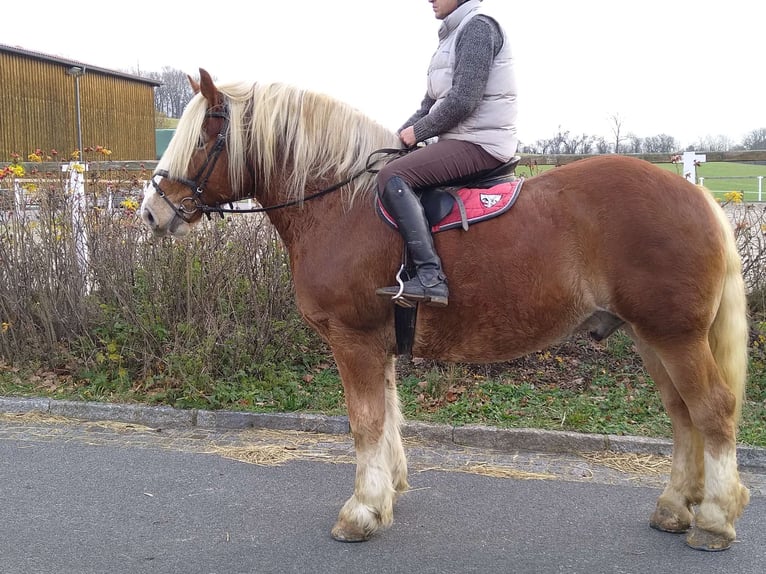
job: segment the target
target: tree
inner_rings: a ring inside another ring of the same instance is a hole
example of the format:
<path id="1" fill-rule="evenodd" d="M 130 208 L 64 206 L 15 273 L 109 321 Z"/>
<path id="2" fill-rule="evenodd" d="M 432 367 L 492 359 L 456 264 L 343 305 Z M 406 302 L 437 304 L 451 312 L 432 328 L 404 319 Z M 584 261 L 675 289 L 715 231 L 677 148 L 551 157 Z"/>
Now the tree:
<path id="1" fill-rule="evenodd" d="M 612 124 L 612 133 L 614 137 L 614 152 L 618 154 L 620 153 L 621 136 L 621 132 L 623 124 L 623 120 L 620 115 L 615 113 L 610 115 L 609 119 L 611 120 Z"/>
<path id="2" fill-rule="evenodd" d="M 549 145 L 550 153 L 556 154 L 560 154 L 564 153 L 565 143 L 569 137 L 569 130 L 563 130 L 560 124 L 557 132 L 551 140 L 549 140 Z"/>
<path id="3" fill-rule="evenodd" d="M 629 133 L 627 136 L 627 147 L 626 149 L 627 153 L 631 153 L 638 154 L 642 152 L 644 148 L 644 143 L 642 138 L 633 133 Z"/>
<path id="4" fill-rule="evenodd" d="M 701 138 L 691 146 L 696 151 L 722 152 L 729 151 L 733 146 L 732 140 L 726 136 L 722 135 L 714 136 L 708 135 L 707 137 Z"/>
<path id="5" fill-rule="evenodd" d="M 549 139 L 540 139 L 531 144 L 519 145 L 519 152 L 527 154 L 557 155 L 562 154 L 592 154 L 625 153 L 638 154 L 645 153 L 674 154 L 681 151 L 680 144 L 674 137 L 664 133 L 643 138 L 632 132 L 623 133 L 623 120 L 617 113 L 610 116 L 612 122 L 613 144 L 602 136 L 593 136 L 585 134 L 574 136 L 560 125 L 554 136 Z M 741 145 L 735 145 L 731 139 L 724 135 L 714 136 L 707 136 L 687 147 L 684 151 L 698 151 L 721 152 L 736 150 L 766 150 L 766 128 L 760 128 L 752 131 L 745 137 Z"/>
<path id="6" fill-rule="evenodd" d="M 569 136 L 569 132 L 565 132 L 565 136 L 561 140 L 561 150 L 566 154 L 587 154 L 591 153 L 593 146 L 593 138 L 584 134 L 577 136 Z"/>
<path id="7" fill-rule="evenodd" d="M 595 139 L 594 143 L 597 154 L 606 154 L 610 152 L 611 146 L 606 140 L 603 136 L 600 136 Z"/>
<path id="8" fill-rule="evenodd" d="M 155 89 L 155 109 L 170 118 L 180 118 L 185 107 L 191 99 L 193 94 L 187 75 L 184 71 L 165 66 L 161 72 L 141 72 L 143 76 L 163 83 Z"/>
<path id="9" fill-rule="evenodd" d="M 644 142 L 643 151 L 646 153 L 665 153 L 670 154 L 678 151 L 676 139 L 666 134 L 660 134 L 658 135 L 644 138 Z"/>
<path id="10" fill-rule="evenodd" d="M 519 143 L 518 151 L 521 153 L 530 154 L 540 154 L 544 152 L 542 152 L 541 139 L 532 144 L 525 144 Z"/>
<path id="11" fill-rule="evenodd" d="M 766 128 L 759 128 L 748 133 L 743 140 L 742 144 L 745 150 L 766 150 Z"/>

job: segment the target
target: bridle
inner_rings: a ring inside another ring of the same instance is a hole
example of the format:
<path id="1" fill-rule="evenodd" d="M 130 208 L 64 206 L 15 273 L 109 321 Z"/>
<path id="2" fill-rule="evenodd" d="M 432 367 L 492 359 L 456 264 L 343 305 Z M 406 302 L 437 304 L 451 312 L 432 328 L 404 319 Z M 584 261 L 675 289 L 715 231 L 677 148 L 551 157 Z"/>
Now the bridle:
<path id="1" fill-rule="evenodd" d="M 160 187 L 155 178 L 159 177 L 170 179 L 167 170 L 156 170 L 151 179 L 152 185 L 157 193 L 173 210 L 177 217 L 190 224 L 190 217 L 201 209 L 204 214 L 206 205 L 200 200 L 203 194 L 209 178 L 213 171 L 222 152 L 226 146 L 226 141 L 228 136 L 230 119 L 228 101 L 226 100 L 218 106 L 219 110 L 212 108 L 205 113 L 205 119 L 215 117 L 223 119 L 221 127 L 216 137 L 216 141 L 204 162 L 192 179 L 180 178 L 174 178 L 173 180 L 186 186 L 192 191 L 191 195 L 184 198 L 177 205 L 173 204 Z"/>
<path id="2" fill-rule="evenodd" d="M 233 207 L 234 202 L 252 198 L 252 196 L 235 199 L 222 204 L 210 205 L 204 203 L 201 199 L 208 181 L 222 152 L 226 146 L 230 124 L 228 100 L 224 99 L 223 103 L 206 111 L 205 118 L 217 117 L 223 120 L 215 142 L 205 161 L 192 179 L 180 178 L 172 178 L 173 181 L 183 184 L 191 190 L 191 195 L 184 197 L 177 206 L 168 198 L 156 179 L 158 177 L 171 180 L 166 170 L 156 170 L 152 176 L 151 182 L 156 192 L 171 208 L 177 217 L 187 223 L 191 223 L 191 217 L 199 211 L 209 218 L 214 212 L 223 218 L 225 213 L 261 213 L 293 206 L 322 196 L 340 189 L 366 173 L 378 173 L 374 166 L 380 159 L 372 159 L 379 154 L 397 157 L 409 153 L 410 149 L 382 148 L 374 151 L 369 155 L 365 167 L 339 182 L 302 198 L 266 207 L 239 209 Z M 248 165 L 249 170 L 253 176 L 252 166 Z M 222 207 L 229 204 L 230 208 Z"/>

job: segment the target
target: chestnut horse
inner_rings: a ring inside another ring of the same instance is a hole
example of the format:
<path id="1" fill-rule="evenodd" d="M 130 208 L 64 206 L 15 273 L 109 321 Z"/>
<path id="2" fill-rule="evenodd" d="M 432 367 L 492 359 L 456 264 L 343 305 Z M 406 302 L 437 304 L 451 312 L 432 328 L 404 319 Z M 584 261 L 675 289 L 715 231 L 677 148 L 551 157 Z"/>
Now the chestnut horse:
<path id="1" fill-rule="evenodd" d="M 443 308 L 422 307 L 417 317 L 414 356 L 471 363 L 506 361 L 557 343 L 583 327 L 605 336 L 620 326 L 630 335 L 659 391 L 673 425 L 673 459 L 669 483 L 660 496 L 649 523 L 660 531 L 687 532 L 687 543 L 694 548 L 717 550 L 729 547 L 735 537 L 734 523 L 749 501 L 749 491 L 740 483 L 736 455 L 736 432 L 747 372 L 747 324 L 745 290 L 733 233 L 725 214 L 708 192 L 667 171 L 640 160 L 616 155 L 580 160 L 528 179 L 513 209 L 470 229 L 439 232 L 434 239 L 450 281 L 450 306 Z M 297 303 L 303 317 L 330 345 L 341 376 L 358 461 L 353 494 L 342 507 L 331 534 L 340 541 L 360 541 L 392 523 L 394 500 L 408 488 L 406 459 L 400 436 L 401 414 L 395 379 L 396 343 L 393 303 L 375 294 L 376 288 L 390 284 L 400 264 L 403 246 L 400 236 L 374 212 L 374 174 L 367 170 L 368 155 L 376 149 L 399 147 L 398 137 L 348 105 L 321 94 L 280 84 L 234 83 L 217 86 L 202 68 L 199 84 L 190 78 L 194 92 L 142 204 L 142 218 L 156 235 L 184 235 L 200 217 L 233 200 L 254 196 L 267 214 L 288 250 Z"/>

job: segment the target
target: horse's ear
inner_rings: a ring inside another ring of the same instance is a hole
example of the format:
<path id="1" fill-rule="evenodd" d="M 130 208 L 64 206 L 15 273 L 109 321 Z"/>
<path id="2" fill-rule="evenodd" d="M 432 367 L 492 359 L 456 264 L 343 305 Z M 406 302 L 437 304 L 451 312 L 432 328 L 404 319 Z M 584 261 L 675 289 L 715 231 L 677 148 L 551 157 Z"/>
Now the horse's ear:
<path id="1" fill-rule="evenodd" d="M 200 75 L 200 81 L 199 88 L 202 94 L 212 107 L 220 103 L 220 95 L 209 73 L 202 68 L 199 69 Z"/>
<path id="2" fill-rule="evenodd" d="M 200 86 L 198 82 L 193 79 L 190 75 L 187 75 L 187 77 L 194 94 L 198 94 L 200 90 Z"/>

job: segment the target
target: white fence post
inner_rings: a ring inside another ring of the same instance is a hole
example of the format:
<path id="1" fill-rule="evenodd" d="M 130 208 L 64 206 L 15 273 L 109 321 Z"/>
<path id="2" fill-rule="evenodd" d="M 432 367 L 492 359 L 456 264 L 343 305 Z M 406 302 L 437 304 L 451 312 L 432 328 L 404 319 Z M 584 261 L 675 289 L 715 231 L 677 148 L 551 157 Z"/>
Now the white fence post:
<path id="1" fill-rule="evenodd" d="M 25 203 L 24 191 L 21 185 L 18 180 L 14 180 L 14 201 L 15 215 L 17 220 L 21 220 L 22 217 L 25 213 L 26 206 Z"/>
<path id="2" fill-rule="evenodd" d="M 113 213 L 114 209 L 113 203 L 114 197 L 112 186 L 108 184 L 107 189 L 107 212 L 110 216 Z"/>
<path id="3" fill-rule="evenodd" d="M 72 222 L 75 241 L 77 264 L 83 277 L 86 292 L 89 291 L 88 271 L 89 255 L 85 222 L 85 216 L 87 208 L 84 187 L 84 174 L 88 165 L 77 162 L 71 162 L 67 165 L 62 166 L 62 170 L 68 171 L 69 176 L 68 183 L 68 191 L 72 197 Z"/>

